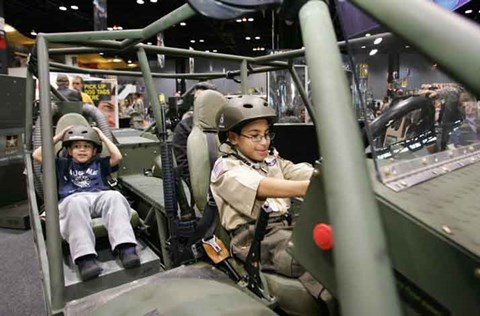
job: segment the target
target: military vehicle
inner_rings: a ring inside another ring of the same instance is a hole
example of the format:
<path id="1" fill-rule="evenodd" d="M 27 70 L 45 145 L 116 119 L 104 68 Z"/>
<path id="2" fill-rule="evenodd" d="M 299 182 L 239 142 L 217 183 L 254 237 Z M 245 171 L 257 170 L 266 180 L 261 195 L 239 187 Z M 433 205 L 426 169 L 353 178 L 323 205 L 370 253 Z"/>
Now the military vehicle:
<path id="1" fill-rule="evenodd" d="M 187 4 L 140 30 L 46 34 L 38 34 L 26 81 L 26 112 L 25 149 L 32 222 L 41 261 L 49 313 L 75 315 L 163 315 L 234 314 L 269 315 L 278 312 L 297 314 L 317 313 L 314 302 L 297 281 L 261 272 L 254 261 L 243 266 L 228 256 L 218 242 L 210 240 L 210 246 L 199 247 L 199 241 L 211 234 L 215 213 L 206 213 L 198 220 L 192 211 L 178 206 L 189 199 L 182 197 L 183 184 L 176 180 L 170 142 L 165 126 L 164 114 L 152 78 L 177 78 L 202 79 L 240 77 L 242 94 L 247 94 L 248 74 L 286 69 L 290 72 L 312 120 L 315 142 L 303 146 L 319 148 L 315 170 L 307 196 L 301 204 L 290 248 L 293 255 L 339 302 L 341 314 L 348 315 L 451 315 L 476 315 L 480 313 L 480 256 L 478 203 L 479 145 L 442 148 L 431 154 L 427 149 L 442 134 L 452 135 L 455 125 L 432 127 L 432 102 L 422 96 L 404 100 L 373 123 L 364 117 L 364 134 L 370 145 L 366 154 L 338 46 L 349 47 L 348 41 L 337 43 L 330 12 L 331 1 L 291 1 L 189 0 Z M 95 111 L 78 102 L 68 102 L 48 84 L 50 70 L 66 72 L 143 76 L 156 122 L 154 133 L 126 129 L 112 130 L 112 137 L 125 156 L 117 175 L 120 188 L 133 201 L 139 215 L 142 266 L 134 271 L 121 270 L 108 253 L 101 254 L 106 270 L 96 281 L 80 282 L 66 256 L 62 254 L 54 166 L 53 126 L 83 121 L 82 113 L 104 129 L 102 120 Z M 479 61 L 480 27 L 426 1 L 383 1 L 351 0 L 354 4 L 434 61 L 476 95 L 480 93 Z M 196 14 L 218 19 L 232 19 L 256 10 L 279 9 L 299 18 L 305 48 L 256 58 L 140 44 L 143 40 Z M 239 62 L 239 71 L 228 73 L 167 74 L 151 72 L 146 52 L 185 57 L 201 57 Z M 104 50 L 136 51 L 142 72 L 84 69 L 49 61 L 51 55 L 100 52 Z M 207 167 L 197 174 L 192 172 L 194 200 L 205 199 L 205 178 L 208 186 L 208 149 L 198 140 L 193 159 Z M 297 56 L 305 56 L 310 76 L 311 101 L 290 61 Z M 30 157 L 36 132 L 44 149 L 42 176 L 35 172 Z M 38 122 L 33 121 L 34 75 L 38 80 L 40 94 Z M 44 201 L 46 213 L 46 240 L 42 234 L 39 203 Z M 398 128 L 414 115 L 420 115 L 411 133 Z M 161 159 L 161 178 L 153 177 L 154 159 Z M 204 110 L 208 122 L 213 122 L 206 98 L 204 106 L 194 110 Z M 214 126 L 203 126 L 195 121 L 201 134 L 216 130 Z M 212 254 L 212 259 L 200 260 L 203 249 Z M 72 45 L 67 48 L 49 48 L 54 43 Z M 261 237 L 253 248 L 261 247 Z M 443 25 L 444 31 L 438 32 L 438 24 Z M 58 122 L 54 115 L 63 115 Z"/>

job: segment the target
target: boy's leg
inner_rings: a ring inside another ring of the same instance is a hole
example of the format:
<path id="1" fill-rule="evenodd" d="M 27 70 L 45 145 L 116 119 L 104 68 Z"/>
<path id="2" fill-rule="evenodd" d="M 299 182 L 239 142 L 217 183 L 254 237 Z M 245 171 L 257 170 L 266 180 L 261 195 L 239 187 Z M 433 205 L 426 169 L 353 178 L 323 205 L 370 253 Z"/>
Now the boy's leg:
<path id="1" fill-rule="evenodd" d="M 104 224 L 107 229 L 110 243 L 113 251 L 118 245 L 127 243 L 128 244 L 136 245 L 136 241 L 134 233 L 130 223 L 130 215 L 131 217 L 130 206 L 126 199 L 120 192 L 113 190 L 109 190 L 96 193 L 97 197 L 93 209 L 92 216 L 101 216 L 103 220 Z"/>
<path id="2" fill-rule="evenodd" d="M 96 255 L 95 246 L 95 238 L 91 226 L 91 217 L 90 213 L 91 199 L 88 198 L 88 194 L 78 193 L 67 197 L 59 204 L 59 211 L 60 231 L 63 238 L 68 242 L 71 255 L 74 261 L 78 258 L 87 255 Z"/>

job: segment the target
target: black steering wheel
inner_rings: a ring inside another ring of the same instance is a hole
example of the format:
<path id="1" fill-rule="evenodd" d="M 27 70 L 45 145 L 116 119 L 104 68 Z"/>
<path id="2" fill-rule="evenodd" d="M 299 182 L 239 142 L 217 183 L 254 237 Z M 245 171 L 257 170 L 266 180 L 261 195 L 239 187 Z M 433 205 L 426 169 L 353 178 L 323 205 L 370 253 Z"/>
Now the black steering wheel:
<path id="1" fill-rule="evenodd" d="M 425 140 L 426 140 L 435 134 L 435 114 L 434 101 L 430 98 L 423 96 L 411 96 L 396 103 L 370 123 L 368 126 L 371 132 L 374 150 L 379 153 L 390 151 L 392 146 L 401 143 L 408 147 L 412 151 L 422 148 Z M 365 127 L 361 130 L 365 146 L 368 146 L 368 142 Z M 412 147 L 413 143 L 423 145 Z M 388 131 L 392 132 L 389 136 Z"/>

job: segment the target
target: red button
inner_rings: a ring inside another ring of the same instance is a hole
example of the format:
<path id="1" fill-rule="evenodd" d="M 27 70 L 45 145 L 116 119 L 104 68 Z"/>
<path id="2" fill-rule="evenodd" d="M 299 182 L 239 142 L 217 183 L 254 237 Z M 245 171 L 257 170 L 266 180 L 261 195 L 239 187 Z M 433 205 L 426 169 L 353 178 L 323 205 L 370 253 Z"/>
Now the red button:
<path id="1" fill-rule="evenodd" d="M 324 250 L 328 250 L 332 249 L 333 245 L 333 235 L 331 226 L 327 224 L 322 223 L 316 225 L 313 230 L 313 239 L 315 243 L 320 249 Z"/>

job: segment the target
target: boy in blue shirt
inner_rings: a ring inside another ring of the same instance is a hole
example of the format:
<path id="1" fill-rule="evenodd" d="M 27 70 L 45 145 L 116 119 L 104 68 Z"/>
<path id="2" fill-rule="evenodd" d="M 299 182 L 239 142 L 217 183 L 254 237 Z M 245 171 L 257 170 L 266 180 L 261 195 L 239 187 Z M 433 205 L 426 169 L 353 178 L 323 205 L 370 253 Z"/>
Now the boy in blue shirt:
<path id="1" fill-rule="evenodd" d="M 82 280 L 87 280 L 98 276 L 102 270 L 96 259 L 95 238 L 92 228 L 92 217 L 101 217 L 108 232 L 109 241 L 113 251 L 117 253 L 125 269 L 140 266 L 140 261 L 136 251 L 136 241 L 130 222 L 130 207 L 127 200 L 120 192 L 110 189 L 107 180 L 112 171 L 112 167 L 117 165 L 123 157 L 118 149 L 97 127 L 77 126 L 69 126 L 53 137 L 53 141 L 56 143 L 62 140 L 62 146 L 68 150 L 68 156 L 56 158 L 56 168 L 59 199 L 59 211 L 60 231 L 63 238 L 68 242 L 73 260 L 77 264 Z M 32 155 L 35 160 L 41 163 L 42 157 L 41 146 L 34 151 Z M 110 157 L 100 157 L 96 155 L 102 151 L 102 142 L 109 150 Z"/>

